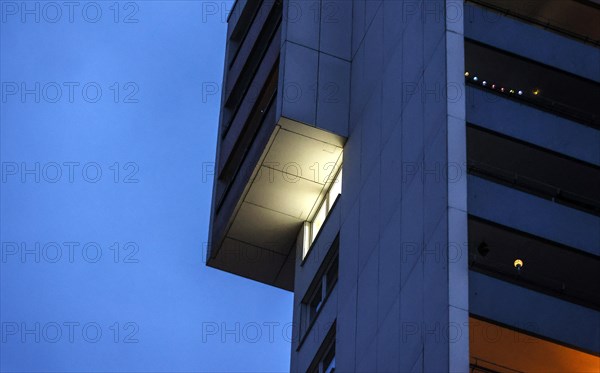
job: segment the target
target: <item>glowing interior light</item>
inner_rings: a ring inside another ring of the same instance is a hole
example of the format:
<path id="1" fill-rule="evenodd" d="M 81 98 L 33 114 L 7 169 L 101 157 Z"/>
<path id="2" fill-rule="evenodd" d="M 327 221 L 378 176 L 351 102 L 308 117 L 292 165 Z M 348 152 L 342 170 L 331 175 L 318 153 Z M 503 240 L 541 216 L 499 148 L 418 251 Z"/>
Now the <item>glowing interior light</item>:
<path id="1" fill-rule="evenodd" d="M 524 263 L 523 262 L 521 259 L 516 259 L 513 264 L 514 264 L 514 267 L 518 270 L 520 270 Z"/>
<path id="2" fill-rule="evenodd" d="M 523 93 L 524 92 L 520 90 L 516 93 L 519 95 L 522 95 Z"/>
<path id="3" fill-rule="evenodd" d="M 468 72 L 469 71 L 465 72 L 465 76 L 467 77 L 471 74 Z"/>
<path id="4" fill-rule="evenodd" d="M 474 78 L 473 76 L 473 81 L 478 81 L 478 77 L 476 75 Z"/>
<path id="5" fill-rule="evenodd" d="M 487 84 L 487 81 L 483 81 L 482 84 L 484 86 L 488 85 Z"/>
<path id="6" fill-rule="evenodd" d="M 494 89 L 496 88 L 496 85 L 494 84 L 492 84 L 491 88 Z"/>
<path id="7" fill-rule="evenodd" d="M 340 169 L 335 179 L 330 184 L 329 189 L 325 195 L 317 212 L 311 221 L 305 221 L 303 243 L 303 258 L 305 258 L 312 244 L 316 238 L 335 202 L 342 192 L 342 170 Z"/>
<path id="8" fill-rule="evenodd" d="M 515 92 L 515 90 L 511 89 L 510 92 L 512 94 L 516 93 Z"/>
<path id="9" fill-rule="evenodd" d="M 535 89 L 533 92 L 533 94 L 537 96 L 538 94 L 539 96 L 540 90 L 539 89 Z"/>
<path id="10" fill-rule="evenodd" d="M 502 87 L 501 89 L 500 87 L 500 91 L 503 92 L 506 90 Z"/>

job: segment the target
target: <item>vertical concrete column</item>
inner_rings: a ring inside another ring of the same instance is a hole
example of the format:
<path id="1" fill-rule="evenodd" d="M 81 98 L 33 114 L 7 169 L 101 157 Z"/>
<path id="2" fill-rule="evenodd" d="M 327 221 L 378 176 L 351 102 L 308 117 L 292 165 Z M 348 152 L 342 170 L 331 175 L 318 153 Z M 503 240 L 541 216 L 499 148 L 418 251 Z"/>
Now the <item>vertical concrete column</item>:
<path id="1" fill-rule="evenodd" d="M 468 293 L 468 252 L 467 207 L 466 112 L 466 93 L 464 75 L 464 2 L 460 0 L 446 0 L 446 71 L 448 84 L 447 93 L 448 128 L 447 141 L 448 163 L 448 256 L 449 325 L 453 326 L 450 330 L 456 331 L 456 335 L 450 335 L 449 352 L 449 372 L 469 372 L 469 339 L 468 310 L 469 302 Z"/>

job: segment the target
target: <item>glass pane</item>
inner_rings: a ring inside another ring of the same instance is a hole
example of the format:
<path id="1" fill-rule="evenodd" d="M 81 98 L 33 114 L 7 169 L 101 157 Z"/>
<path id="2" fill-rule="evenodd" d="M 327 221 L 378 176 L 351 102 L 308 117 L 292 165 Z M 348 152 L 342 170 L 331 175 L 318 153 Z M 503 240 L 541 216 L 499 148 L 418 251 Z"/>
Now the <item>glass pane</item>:
<path id="1" fill-rule="evenodd" d="M 342 191 L 342 171 L 341 168 L 336 178 L 330 187 L 329 196 L 329 207 L 333 206 L 334 203 L 339 195 Z"/>
<path id="2" fill-rule="evenodd" d="M 325 201 L 321 204 L 321 206 L 314 219 L 312 225 L 312 237 L 311 241 L 314 241 L 324 222 L 327 215 L 327 207 Z"/>
<path id="3" fill-rule="evenodd" d="M 302 258 L 304 259 L 306 256 L 310 248 L 312 242 L 311 235 L 311 225 L 308 221 L 304 223 L 303 232 L 303 253 Z"/>

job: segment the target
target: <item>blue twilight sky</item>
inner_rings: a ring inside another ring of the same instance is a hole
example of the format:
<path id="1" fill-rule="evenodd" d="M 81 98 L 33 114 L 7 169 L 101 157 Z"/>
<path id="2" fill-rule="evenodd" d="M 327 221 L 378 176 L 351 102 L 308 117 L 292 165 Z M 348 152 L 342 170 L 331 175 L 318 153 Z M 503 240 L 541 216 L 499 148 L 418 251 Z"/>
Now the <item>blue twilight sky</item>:
<path id="1" fill-rule="evenodd" d="M 1 372 L 97 372 L 288 371 L 292 294 L 206 267 L 203 248 L 207 237 L 213 177 L 203 174 L 203 164 L 214 161 L 220 94 L 203 94 L 203 89 L 222 81 L 227 14 L 233 1 L 201 1 L 73 2 L 1 1 L 1 150 L 2 172 L 1 194 L 0 317 L 1 321 L 0 366 Z"/>

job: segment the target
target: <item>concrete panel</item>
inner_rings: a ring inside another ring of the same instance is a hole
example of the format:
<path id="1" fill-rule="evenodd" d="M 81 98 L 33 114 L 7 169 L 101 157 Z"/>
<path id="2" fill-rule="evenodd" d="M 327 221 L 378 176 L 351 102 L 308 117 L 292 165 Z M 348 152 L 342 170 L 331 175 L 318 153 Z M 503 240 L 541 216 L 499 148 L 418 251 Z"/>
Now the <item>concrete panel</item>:
<path id="1" fill-rule="evenodd" d="M 347 214 L 347 218 L 342 223 L 340 238 L 339 269 L 338 292 L 342 300 L 350 297 L 352 293 L 356 293 L 357 280 L 358 276 L 359 235 L 359 204 L 357 201 Z M 342 198 L 346 197 L 342 194 Z"/>
<path id="2" fill-rule="evenodd" d="M 370 345 L 366 347 L 364 352 L 360 358 L 357 356 L 356 372 L 377 372 L 377 362 L 376 358 L 377 350 L 377 342 L 375 339 Z"/>
<path id="3" fill-rule="evenodd" d="M 379 157 L 381 150 L 381 102 L 382 104 L 380 85 L 377 86 L 364 109 L 360 126 L 362 126 L 361 137 L 362 141 L 361 150 L 361 185 L 365 182 L 366 178 L 371 174 L 375 160 Z"/>
<path id="4" fill-rule="evenodd" d="M 446 32 L 446 55 L 447 87 L 446 91 L 448 115 L 459 119 L 465 119 L 465 111 L 466 104 L 464 74 L 465 70 L 464 55 L 464 39 L 463 35 L 450 32 Z"/>
<path id="5" fill-rule="evenodd" d="M 600 312 L 571 303 L 481 274 L 474 272 L 470 272 L 470 310 L 473 314 L 544 337 L 576 347 L 595 354 L 600 353 Z"/>
<path id="6" fill-rule="evenodd" d="M 421 100 L 417 97 L 413 97 L 404 110 L 402 114 L 402 137 L 401 156 L 403 168 L 403 184 L 410 185 L 416 178 L 421 182 L 420 172 L 422 172 L 423 148 L 423 106 Z"/>
<path id="7" fill-rule="evenodd" d="M 383 42 L 384 46 L 384 66 L 386 66 L 392 55 L 402 50 L 402 37 L 404 28 L 406 24 L 406 18 L 403 12 L 406 3 L 402 1 L 384 1 L 383 4 L 384 28 Z M 401 63 L 397 65 L 400 67 Z"/>
<path id="8" fill-rule="evenodd" d="M 354 56 L 352 63 L 351 72 L 350 116 L 349 125 L 349 132 L 352 133 L 362 117 L 362 111 L 367 102 L 368 97 L 367 92 L 372 91 L 367 87 L 366 72 L 367 68 L 365 64 L 365 57 L 364 48 L 360 48 Z"/>
<path id="9" fill-rule="evenodd" d="M 285 45 L 284 67 L 284 78 L 280 85 L 283 91 L 282 116 L 310 125 L 314 125 L 316 121 L 316 109 L 317 103 L 316 98 L 317 94 L 316 90 L 318 78 L 318 51 L 287 41 Z"/>
<path id="10" fill-rule="evenodd" d="M 402 147 L 402 128 L 398 125 L 394 130 L 391 135 L 386 137 L 387 140 L 384 145 L 381 155 L 381 182 L 380 189 L 382 198 L 380 198 L 380 218 L 382 229 L 387 224 L 400 205 L 402 194 L 402 180 L 403 164 L 400 156 Z"/>
<path id="11" fill-rule="evenodd" d="M 284 3 L 284 13 L 283 22 L 287 23 L 287 30 L 286 34 L 287 40 L 292 42 L 315 50 L 319 50 L 320 24 L 320 14 L 321 0 L 286 0 Z"/>
<path id="12" fill-rule="evenodd" d="M 420 98 L 424 103 L 424 143 L 426 148 L 433 141 L 442 128 L 447 127 L 447 95 L 446 91 L 448 86 L 446 80 L 446 62 L 445 58 L 446 52 L 446 46 L 445 39 L 440 39 L 431 60 L 426 61 L 427 65 L 421 87 L 419 88 L 420 94 Z"/>
<path id="13" fill-rule="evenodd" d="M 367 32 L 364 39 L 364 45 L 362 46 L 365 50 L 366 67 L 368 65 L 369 78 L 380 82 L 383 69 L 383 56 L 384 52 L 383 37 L 383 7 L 381 7 L 381 1 L 367 0 L 366 10 Z"/>
<path id="14" fill-rule="evenodd" d="M 403 83 L 406 84 L 410 83 L 416 85 L 420 80 L 424 70 L 424 56 L 423 47 L 424 33 L 423 29 L 424 25 L 422 21 L 420 13 L 416 16 L 413 14 L 408 15 L 406 30 L 403 35 L 403 47 L 405 52 L 403 55 Z"/>
<path id="15" fill-rule="evenodd" d="M 363 270 L 359 275 L 358 282 L 357 311 L 356 353 L 357 363 L 363 358 L 369 345 L 374 341 L 377 330 L 377 315 L 378 317 L 377 306 L 378 302 L 377 298 L 379 262 L 378 251 L 376 248 L 369 258 Z"/>
<path id="16" fill-rule="evenodd" d="M 382 135 L 381 140 L 383 146 L 396 127 L 400 126 L 402 109 L 402 67 L 403 49 L 402 44 L 398 44 L 394 49 L 389 61 L 385 67 L 382 86 L 382 122 L 381 131 Z M 391 52 L 386 49 L 387 52 Z"/>
<path id="17" fill-rule="evenodd" d="M 352 56 L 351 54 L 352 22 L 352 10 L 353 6 L 352 2 L 345 0 L 323 0 L 321 3 L 321 17 L 320 22 L 321 26 L 320 43 L 320 51 L 345 60 L 350 61 Z"/>
<path id="18" fill-rule="evenodd" d="M 401 249 L 401 210 L 398 208 L 393 216 L 385 222 L 386 224 L 381 236 L 379 248 L 379 275 L 378 298 L 378 319 L 380 329 L 382 323 L 386 316 L 390 311 L 392 304 L 397 303 L 400 292 Z"/>
<path id="19" fill-rule="evenodd" d="M 467 120 L 471 123 L 554 151 L 559 152 L 592 164 L 600 165 L 600 131 L 580 124 L 567 119 L 503 97 L 495 95 L 473 87 L 467 87 L 466 93 L 467 103 Z"/>
<path id="20" fill-rule="evenodd" d="M 422 331 L 423 321 L 423 303 L 424 299 L 422 266 L 419 262 L 418 268 L 414 268 L 408 277 L 406 284 L 401 288 L 400 303 L 400 341 L 398 351 L 401 351 L 399 358 L 399 372 L 407 372 L 411 370 L 422 353 L 424 340 Z"/>
<path id="21" fill-rule="evenodd" d="M 446 174 L 448 185 L 448 206 L 463 211 L 467 211 L 467 178 L 466 155 L 466 124 L 464 120 L 448 116 L 448 133 L 447 148 L 448 154 Z"/>
<path id="22" fill-rule="evenodd" d="M 429 147 L 426 151 L 422 168 L 422 180 L 424 191 L 424 239 L 426 243 L 430 240 L 431 236 L 441 220 L 447 221 L 448 191 L 447 176 L 447 131 L 445 125 L 439 132 Z M 445 236 L 442 240 L 446 240 Z"/>
<path id="23" fill-rule="evenodd" d="M 344 60 L 323 53 L 319 53 L 319 60 L 318 100 L 316 125 L 318 127 L 346 137 L 348 136 L 349 108 L 350 102 L 350 63 Z"/>
<path id="24" fill-rule="evenodd" d="M 388 308 L 387 313 L 384 318 L 383 317 L 379 323 L 379 331 L 377 335 L 377 372 L 384 372 L 395 373 L 399 372 L 399 366 L 400 354 L 398 350 L 398 346 L 400 339 L 400 315 L 399 311 L 400 301 L 399 296 L 394 299 L 396 299 L 392 306 Z"/>
<path id="25" fill-rule="evenodd" d="M 336 342 L 336 370 L 343 372 L 351 372 L 355 371 L 356 346 L 355 345 L 356 341 L 357 307 L 357 296 L 355 287 L 353 292 L 348 292 L 345 297 L 339 296 L 337 319 Z"/>
<path id="26" fill-rule="evenodd" d="M 367 2 L 366 0 L 365 17 L 365 21 L 367 25 L 368 28 L 373 21 L 374 23 L 374 17 L 375 17 L 383 2 L 383 0 L 368 0 Z"/>
<path id="27" fill-rule="evenodd" d="M 401 209 L 401 267 L 400 271 L 401 275 L 401 288 L 404 287 L 410 275 L 416 267 L 421 265 L 423 246 L 423 193 L 422 184 L 415 182 L 402 191 L 403 201 Z"/>
<path id="28" fill-rule="evenodd" d="M 421 327 L 424 334 L 424 372 L 436 372 L 447 371 L 449 362 L 447 329 L 449 328 L 448 291 L 449 284 L 448 279 L 447 217 L 441 219 L 431 238 L 426 244 L 423 254 L 424 269 L 423 273 L 424 285 L 424 296 L 423 315 L 424 321 Z"/>
<path id="29" fill-rule="evenodd" d="M 465 211 L 449 208 L 448 213 L 448 248 L 447 261 L 448 259 L 449 303 L 451 306 L 465 310 L 468 310 L 468 245 L 467 214 Z"/>
<path id="30" fill-rule="evenodd" d="M 548 239 L 596 255 L 600 255 L 600 218 L 520 191 L 473 176 L 468 176 L 469 198 L 469 213 L 476 216 L 522 231 Z"/>
<path id="31" fill-rule="evenodd" d="M 342 220 L 347 216 L 350 209 L 354 204 L 358 198 L 361 186 L 360 179 L 361 181 L 361 128 L 359 127 L 351 133 L 344 149 L 343 181 Z"/>
<path id="32" fill-rule="evenodd" d="M 448 332 L 449 346 L 449 354 L 450 358 L 448 371 L 457 373 L 462 372 L 467 372 L 469 369 L 469 348 L 470 344 L 469 323 L 469 314 L 467 310 L 456 308 L 451 306 L 449 310 L 450 327 Z M 465 287 L 465 291 L 467 291 L 469 287 Z"/>
<path id="33" fill-rule="evenodd" d="M 380 169 L 379 160 L 371 166 L 369 175 L 366 182 L 361 190 L 360 200 L 359 241 L 359 257 L 358 266 L 359 274 L 365 265 L 373 250 L 379 240 L 380 226 L 379 214 L 380 192 Z"/>
<path id="34" fill-rule="evenodd" d="M 352 54 L 353 59 L 358 49 L 363 40 L 366 28 L 365 14 L 366 10 L 366 0 L 354 0 L 353 3 L 353 11 L 352 34 Z"/>
<path id="35" fill-rule="evenodd" d="M 426 67 L 432 62 L 436 61 L 434 55 L 434 51 L 444 39 L 446 28 L 446 21 L 445 12 L 446 2 L 438 0 L 424 0 L 422 4 L 422 18 L 424 26 L 424 62 Z M 444 62 L 443 58 L 438 59 Z"/>

